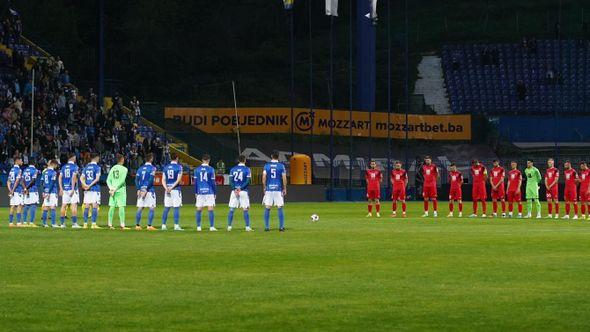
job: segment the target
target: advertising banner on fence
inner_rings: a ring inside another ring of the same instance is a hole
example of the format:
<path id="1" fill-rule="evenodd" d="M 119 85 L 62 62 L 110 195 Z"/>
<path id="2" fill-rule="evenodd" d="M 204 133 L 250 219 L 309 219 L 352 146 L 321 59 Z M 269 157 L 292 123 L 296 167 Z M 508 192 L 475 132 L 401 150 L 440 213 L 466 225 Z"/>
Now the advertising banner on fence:
<path id="1" fill-rule="evenodd" d="M 329 135 L 331 127 L 335 135 L 347 136 L 351 127 L 353 136 L 387 138 L 389 129 L 392 138 L 403 139 L 407 128 L 409 139 L 451 140 L 471 140 L 471 115 L 408 115 L 408 123 L 406 127 L 405 114 L 391 114 L 390 122 L 388 126 L 388 114 L 381 112 L 352 112 L 352 122 L 348 111 L 335 110 L 331 120 L 329 110 L 319 109 L 314 111 L 313 117 L 308 109 L 296 108 L 293 115 L 294 121 L 293 128 L 295 134 L 311 134 L 313 129 L 313 135 Z M 176 119 L 193 126 L 206 133 L 225 134 L 235 132 L 239 120 L 240 132 L 246 134 L 290 133 L 291 125 L 291 113 L 290 108 L 239 108 L 237 119 L 233 108 L 189 108 L 167 107 L 165 111 L 165 117 Z"/>

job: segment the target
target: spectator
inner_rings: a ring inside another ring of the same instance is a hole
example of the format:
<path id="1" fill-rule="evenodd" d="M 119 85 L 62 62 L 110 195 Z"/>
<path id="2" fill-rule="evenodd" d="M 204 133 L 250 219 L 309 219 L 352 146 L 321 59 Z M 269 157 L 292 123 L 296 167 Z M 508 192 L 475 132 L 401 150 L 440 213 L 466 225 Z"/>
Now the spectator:
<path id="1" fill-rule="evenodd" d="M 141 117 L 141 113 L 140 104 L 137 98 L 134 96 L 131 101 L 130 103 L 131 109 L 133 112 L 134 118 L 133 122 L 138 124 Z"/>
<path id="2" fill-rule="evenodd" d="M 216 166 L 217 174 L 225 174 L 226 170 L 226 167 L 224 162 L 221 158 L 217 163 Z"/>

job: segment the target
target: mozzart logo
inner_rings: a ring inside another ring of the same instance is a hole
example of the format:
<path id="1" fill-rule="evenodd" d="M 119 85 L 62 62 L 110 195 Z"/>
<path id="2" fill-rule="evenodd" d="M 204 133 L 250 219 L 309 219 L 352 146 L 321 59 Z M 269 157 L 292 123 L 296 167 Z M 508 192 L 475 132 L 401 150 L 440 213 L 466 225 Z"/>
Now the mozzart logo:
<path id="1" fill-rule="evenodd" d="M 315 113 L 311 112 L 300 112 L 300 113 L 296 115 L 295 120 L 294 118 L 296 128 L 301 131 L 309 131 L 313 128 L 315 121 Z"/>

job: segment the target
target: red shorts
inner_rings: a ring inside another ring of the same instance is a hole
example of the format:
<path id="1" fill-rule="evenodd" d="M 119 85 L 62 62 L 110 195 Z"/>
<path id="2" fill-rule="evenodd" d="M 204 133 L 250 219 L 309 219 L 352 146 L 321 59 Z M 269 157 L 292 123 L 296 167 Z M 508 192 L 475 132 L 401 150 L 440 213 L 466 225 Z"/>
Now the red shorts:
<path id="1" fill-rule="evenodd" d="M 406 199 L 406 192 L 405 188 L 394 188 L 392 195 L 392 200 L 397 201 L 405 201 Z"/>
<path id="2" fill-rule="evenodd" d="M 491 190 L 491 198 L 494 200 L 501 200 L 505 199 L 506 194 L 503 186 L 500 186 L 496 189 L 498 190 Z"/>
<path id="3" fill-rule="evenodd" d="M 483 201 L 487 199 L 487 194 L 485 186 L 481 186 L 477 185 L 479 186 L 473 186 L 472 191 L 472 200 L 475 201 Z"/>
<path id="4" fill-rule="evenodd" d="M 580 201 L 583 202 L 590 202 L 590 195 L 587 190 L 585 190 L 580 192 Z"/>
<path id="5" fill-rule="evenodd" d="M 556 185 L 554 185 L 551 189 L 547 190 L 546 195 L 546 199 L 549 200 L 558 200 L 558 186 Z"/>
<path id="6" fill-rule="evenodd" d="M 436 199 L 437 197 L 437 188 L 434 186 L 426 186 L 423 188 L 423 192 L 422 195 L 424 199 Z"/>
<path id="7" fill-rule="evenodd" d="M 564 200 L 567 202 L 576 202 L 577 200 L 577 188 L 573 187 L 574 188 L 565 188 L 564 195 Z"/>
<path id="8" fill-rule="evenodd" d="M 451 188 L 449 194 L 449 200 L 460 201 L 462 200 L 462 190 L 459 186 L 459 188 Z"/>
<path id="9" fill-rule="evenodd" d="M 513 190 L 509 190 L 507 193 L 507 198 L 508 202 L 521 202 L 521 192 L 517 192 Z"/>
<path id="10" fill-rule="evenodd" d="M 380 189 L 368 189 L 367 192 L 367 199 L 371 200 L 375 200 L 380 198 Z"/>

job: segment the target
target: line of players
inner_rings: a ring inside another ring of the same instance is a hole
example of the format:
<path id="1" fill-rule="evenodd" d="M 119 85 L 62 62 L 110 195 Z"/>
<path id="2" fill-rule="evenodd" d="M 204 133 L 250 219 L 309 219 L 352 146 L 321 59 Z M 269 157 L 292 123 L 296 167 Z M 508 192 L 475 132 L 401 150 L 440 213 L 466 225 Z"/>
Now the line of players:
<path id="1" fill-rule="evenodd" d="M 76 165 L 76 155 L 70 155 L 67 163 L 58 171 L 59 165 L 58 160 L 50 160 L 43 172 L 39 171 L 32 161 L 25 169 L 21 169 L 23 163 L 20 157 L 15 158 L 15 163 L 9 173 L 7 184 L 10 203 L 9 227 L 37 227 L 35 223 L 37 206 L 40 202 L 38 188 L 42 193 L 42 227 L 50 227 L 47 221 L 49 214 L 52 228 L 66 228 L 65 220 L 68 209 L 71 213 L 72 228 L 82 228 L 101 229 L 97 222 L 101 200 L 100 181 L 101 174 L 100 157 L 96 154 L 91 154 L 91 161 L 82 170 Z M 273 206 L 277 207 L 280 232 L 285 231 L 285 221 L 283 209 L 287 188 L 286 170 L 283 164 L 278 161 L 278 153 L 272 152 L 270 161 L 265 165 L 262 177 L 263 184 L 264 226 L 266 231 L 270 231 L 270 211 Z M 210 159 L 209 155 L 204 155 L 200 166 L 195 169 L 193 174 L 196 206 L 195 218 L 197 231 L 201 231 L 201 211 L 206 208 L 208 212 L 210 231 L 216 231 L 214 210 L 217 190 L 214 169 L 209 165 Z M 156 168 L 153 164 L 153 154 L 147 154 L 144 165 L 137 170 L 135 181 L 137 192 L 136 230 L 142 230 L 141 221 L 144 208 L 148 210 L 147 230 L 157 230 L 153 225 L 154 214 L 156 206 L 155 182 Z M 161 230 L 167 230 L 168 213 L 173 209 L 174 230 L 182 231 L 180 224 L 180 209 L 182 202 L 181 182 L 183 171 L 177 156 L 173 154 L 170 163 L 163 168 L 161 183 L 165 191 Z M 243 210 L 246 231 L 252 231 L 249 212 L 250 203 L 248 191 L 251 180 L 251 170 L 246 165 L 246 156 L 238 156 L 239 163 L 230 170 L 230 183 L 232 190 L 230 196 L 227 230 L 231 232 L 235 208 Z M 108 227 L 112 229 L 115 210 L 119 209 L 120 229 L 130 229 L 125 226 L 126 186 L 127 169 L 124 165 L 124 156 L 117 155 L 117 164 L 110 169 L 106 182 L 109 189 L 109 202 Z M 83 190 L 83 226 L 78 225 L 79 187 Z M 56 210 L 61 196 L 60 223 L 57 223 Z M 37 187 L 39 173 L 41 188 Z"/>
<path id="2" fill-rule="evenodd" d="M 477 160 L 473 160 L 470 172 L 472 183 L 473 212 L 470 217 L 478 217 L 478 202 L 482 204 L 482 217 L 487 217 L 487 183 L 491 188 L 490 194 L 493 205 L 493 216 L 498 217 L 498 208 L 500 203 L 502 217 L 514 217 L 514 203 L 518 206 L 518 218 L 523 218 L 522 192 L 523 174 L 518 168 L 518 163 L 512 160 L 508 174 L 500 164 L 498 160 L 494 160 L 490 172 Z M 524 218 L 531 218 L 533 213 L 533 203 L 536 208 L 536 218 L 542 218 L 539 197 L 540 183 L 544 180 L 548 210 L 547 218 L 559 218 L 559 188 L 558 184 L 560 173 L 556 166 L 554 161 L 551 157 L 547 162 L 547 167 L 544 179 L 532 160 L 528 160 L 524 173 L 526 181 L 526 190 L 525 195 L 528 205 L 527 213 Z M 581 219 L 585 219 L 590 212 L 590 170 L 586 162 L 581 162 L 579 172 L 574 169 L 570 161 L 564 161 L 564 167 L 565 187 L 564 191 L 565 205 L 565 215 L 561 218 L 569 220 L 572 204 L 575 210 L 572 219 L 578 219 L 579 208 L 578 199 L 581 204 Z M 429 203 L 432 202 L 434 218 L 438 216 L 437 181 L 440 177 L 440 173 L 437 167 L 432 162 L 431 157 L 427 156 L 419 171 L 424 179 L 422 195 L 424 199 L 424 212 L 423 217 L 429 217 Z M 406 189 L 408 181 L 407 173 L 402 167 L 401 162 L 397 161 L 389 177 L 393 187 L 391 199 L 393 200 L 392 217 L 397 217 L 397 204 L 401 203 L 403 217 L 406 217 Z M 383 177 L 374 160 L 366 173 L 368 208 L 368 217 L 372 217 L 372 209 L 374 204 L 377 217 L 380 217 L 380 189 Z M 462 186 L 465 180 L 455 164 L 451 164 L 448 174 L 448 179 L 450 184 L 448 217 L 454 217 L 456 202 L 458 206 L 458 217 L 463 216 Z M 508 214 L 506 208 L 506 202 L 508 202 Z"/>

